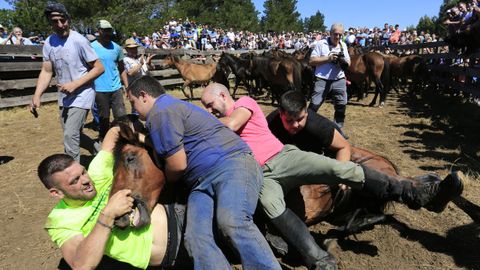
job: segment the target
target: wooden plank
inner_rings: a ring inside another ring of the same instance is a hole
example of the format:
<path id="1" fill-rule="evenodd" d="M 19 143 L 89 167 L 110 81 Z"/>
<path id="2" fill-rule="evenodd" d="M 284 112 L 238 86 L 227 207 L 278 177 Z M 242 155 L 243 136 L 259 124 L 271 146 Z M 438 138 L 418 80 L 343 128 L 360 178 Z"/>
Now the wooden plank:
<path id="1" fill-rule="evenodd" d="M 449 86 L 453 88 L 458 91 L 462 91 L 470 94 L 475 97 L 480 97 L 480 87 L 476 86 L 468 85 L 447 78 L 434 76 L 435 82 L 438 83 L 442 84 L 444 86 Z"/>
<path id="2" fill-rule="evenodd" d="M 42 66 L 42 62 L 2 62 L 0 65 L 0 72 L 4 72 L 23 71 L 40 71 Z"/>
<path id="3" fill-rule="evenodd" d="M 9 45 L 4 45 L 0 46 L 0 55 L 26 55 L 30 56 L 34 55 L 38 56 L 42 56 L 42 52 L 43 46 L 29 46 Z"/>
<path id="4" fill-rule="evenodd" d="M 181 78 L 176 78 L 174 79 L 170 79 L 158 80 L 162 85 L 163 86 L 168 86 L 172 85 L 183 84 L 184 82 L 185 81 Z"/>
<path id="5" fill-rule="evenodd" d="M 26 105 L 30 104 L 30 103 L 32 99 L 33 95 L 29 95 L 25 96 L 14 97 L 4 98 L 0 98 L 0 108 L 6 108 L 19 106 Z M 56 92 L 48 92 L 50 93 L 45 93 L 43 94 L 41 99 L 42 103 L 45 102 L 55 101 L 58 100 L 58 93 Z"/>
<path id="6" fill-rule="evenodd" d="M 175 69 L 167 69 L 163 70 L 154 70 L 150 71 L 150 74 L 155 77 L 161 76 L 162 77 L 168 77 L 176 75 L 180 75 L 180 73 Z"/>
<path id="7" fill-rule="evenodd" d="M 31 78 L 33 79 L 28 79 L 8 80 L 0 80 L 0 91 L 3 91 L 11 89 L 21 89 L 37 87 L 36 86 L 38 78 Z M 54 77 L 50 82 L 50 86 L 55 85 L 56 81 Z"/>
<path id="8" fill-rule="evenodd" d="M 431 65 L 430 68 L 434 71 L 450 72 L 453 75 L 464 75 L 472 77 L 480 77 L 480 68 L 462 67 L 458 66 L 438 65 Z"/>

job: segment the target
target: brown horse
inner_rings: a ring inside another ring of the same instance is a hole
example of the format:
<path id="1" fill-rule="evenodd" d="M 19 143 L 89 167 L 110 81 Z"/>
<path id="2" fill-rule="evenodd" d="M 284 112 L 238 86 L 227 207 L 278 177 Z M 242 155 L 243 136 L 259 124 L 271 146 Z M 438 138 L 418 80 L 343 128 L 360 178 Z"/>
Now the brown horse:
<path id="1" fill-rule="evenodd" d="M 120 228 L 124 228 L 128 226 L 139 228 L 149 224 L 150 222 L 150 215 L 158 201 L 161 192 L 165 184 L 165 176 L 162 170 L 159 169 L 153 161 L 148 152 L 144 147 L 145 145 L 139 141 L 138 136 L 134 131 L 133 123 L 139 123 L 133 115 L 117 120 L 120 128 L 120 134 L 114 152 L 115 159 L 114 170 L 114 178 L 110 196 L 123 189 L 129 189 L 133 191 L 131 195 L 134 199 L 134 211 L 119 218 L 115 221 L 115 225 Z"/>
<path id="2" fill-rule="evenodd" d="M 379 107 L 383 107 L 386 99 L 386 94 L 389 90 L 390 86 L 390 82 L 389 78 L 390 68 L 389 61 L 380 54 L 376 52 L 371 52 L 363 53 L 350 46 L 349 51 L 351 62 L 346 72 L 347 79 L 354 83 L 359 88 L 359 92 L 362 88 L 368 89 L 370 82 L 374 81 L 375 87 L 375 95 L 369 106 L 375 106 L 377 97 L 380 93 Z M 363 91 L 359 93 L 359 99 L 363 99 Z"/>
<path id="3" fill-rule="evenodd" d="M 165 175 L 157 165 L 160 162 L 154 162 L 155 157 L 145 149 L 145 145 L 139 142 L 138 137 L 132 130 L 131 124 L 124 121 L 119 124 L 121 132 L 115 150 L 114 180 L 111 192 L 113 195 L 119 190 L 127 188 L 132 190 L 132 195 L 135 200 L 135 211 L 118 219 L 116 225 L 123 228 L 127 226 L 140 227 L 147 225 L 150 221 L 150 213 L 160 198 L 160 194 L 166 187 Z M 358 201 L 366 201 L 358 198 L 358 191 L 339 191 L 325 185 L 306 185 L 301 187 L 300 192 L 303 203 L 295 205 L 287 196 L 287 206 L 291 208 L 304 219 L 307 224 L 312 224 L 339 214 L 350 213 L 356 209 L 365 206 Z M 393 163 L 387 159 L 367 150 L 352 146 L 351 160 L 378 170 L 395 177 L 400 177 Z M 370 199 L 373 209 L 381 213 L 386 202 Z"/>
<path id="4" fill-rule="evenodd" d="M 201 64 L 191 63 L 181 59 L 177 56 L 169 55 L 163 60 L 163 68 L 176 68 L 179 72 L 183 78 L 184 82 L 182 89 L 183 93 L 187 99 L 193 99 L 193 91 L 192 84 L 196 83 L 199 84 L 204 84 L 208 83 L 217 72 L 217 63 L 213 62 L 208 64 Z M 190 96 L 185 92 L 185 88 L 188 86 L 190 90 Z"/>

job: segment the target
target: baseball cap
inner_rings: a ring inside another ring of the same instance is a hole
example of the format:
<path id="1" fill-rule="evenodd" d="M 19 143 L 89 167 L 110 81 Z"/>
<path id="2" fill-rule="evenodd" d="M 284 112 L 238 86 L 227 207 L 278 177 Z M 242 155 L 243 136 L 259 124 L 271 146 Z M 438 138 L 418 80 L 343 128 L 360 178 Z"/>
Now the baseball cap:
<path id="1" fill-rule="evenodd" d="M 106 20 L 99 20 L 97 23 L 97 28 L 102 29 L 111 29 L 113 28 L 111 24 Z"/>

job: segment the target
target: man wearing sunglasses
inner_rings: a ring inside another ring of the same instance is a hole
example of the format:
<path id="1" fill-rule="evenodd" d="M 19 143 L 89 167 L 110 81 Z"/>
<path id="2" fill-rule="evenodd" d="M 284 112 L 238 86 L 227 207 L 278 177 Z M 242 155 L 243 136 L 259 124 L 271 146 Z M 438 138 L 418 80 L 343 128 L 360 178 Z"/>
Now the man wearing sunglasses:
<path id="1" fill-rule="evenodd" d="M 345 74 L 344 72 L 348 67 L 350 63 L 350 57 L 345 43 L 341 41 L 344 30 L 343 24 L 333 24 L 330 31 L 330 36 L 319 41 L 312 52 L 309 64 L 315 67 L 315 73 L 316 79 L 314 91 L 312 94 L 310 106 L 308 107 L 316 113 L 324 101 L 327 95 L 331 92 L 335 110 L 334 121 L 341 129 L 344 125 L 347 100 L 347 92 Z"/>
<path id="2" fill-rule="evenodd" d="M 94 80 L 104 72 L 104 67 L 87 39 L 77 32 L 69 29 L 69 14 L 63 4 L 49 2 L 46 7 L 44 13 L 51 26 L 54 33 L 47 38 L 43 50 L 43 61 L 34 96 L 30 105 L 30 111 L 37 116 L 36 110 L 41 104 L 41 96 L 49 86 L 55 70 L 57 87 L 59 94 L 58 98 L 60 118 L 63 130 L 64 140 L 64 152 L 73 157 L 76 161 L 80 161 L 80 145 L 93 153 L 100 148 L 92 139 L 81 132 L 88 112 L 92 107 L 95 97 Z"/>

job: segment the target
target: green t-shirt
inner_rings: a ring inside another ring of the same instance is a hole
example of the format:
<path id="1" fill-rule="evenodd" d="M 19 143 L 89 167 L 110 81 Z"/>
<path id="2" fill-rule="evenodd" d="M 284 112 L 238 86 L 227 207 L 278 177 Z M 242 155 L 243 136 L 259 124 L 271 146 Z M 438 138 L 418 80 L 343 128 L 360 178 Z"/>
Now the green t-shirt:
<path id="1" fill-rule="evenodd" d="M 81 234 L 86 237 L 93 228 L 100 213 L 107 203 L 113 179 L 113 170 L 114 158 L 112 153 L 105 151 L 100 151 L 96 157 L 92 160 L 88 170 L 89 175 L 97 191 L 97 194 L 94 199 L 79 207 L 70 207 L 63 199 L 54 207 L 48 216 L 45 228 L 53 241 L 60 247 L 69 239 L 74 236 Z M 132 229 L 128 228 L 123 231 L 115 227 L 107 242 L 104 254 L 119 261 L 128 263 L 136 267 L 144 269 L 148 267 L 150 258 L 153 239 L 152 229 L 150 225 L 140 229 Z"/>

